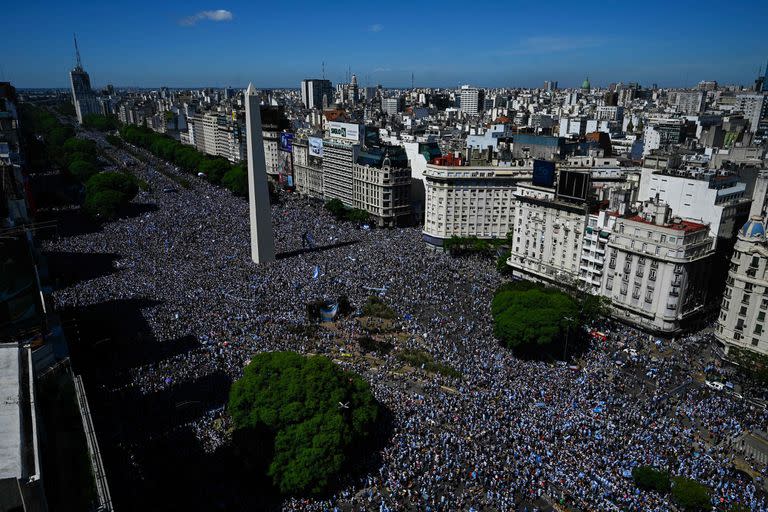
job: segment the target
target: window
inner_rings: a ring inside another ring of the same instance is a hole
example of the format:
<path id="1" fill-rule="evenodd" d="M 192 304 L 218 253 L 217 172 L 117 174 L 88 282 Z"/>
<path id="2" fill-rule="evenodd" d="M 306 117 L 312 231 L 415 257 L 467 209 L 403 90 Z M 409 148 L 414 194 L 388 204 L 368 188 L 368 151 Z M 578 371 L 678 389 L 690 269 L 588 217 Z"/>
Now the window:
<path id="1" fill-rule="evenodd" d="M 747 306 L 743 306 L 740 308 L 739 315 L 742 316 L 746 316 L 747 312 Z"/>
<path id="2" fill-rule="evenodd" d="M 655 281 L 656 279 L 656 270 L 652 268 L 649 273 L 649 280 L 651 281 Z"/>
<path id="3" fill-rule="evenodd" d="M 758 338 L 753 338 L 751 344 L 753 346 L 758 346 L 759 340 Z"/>

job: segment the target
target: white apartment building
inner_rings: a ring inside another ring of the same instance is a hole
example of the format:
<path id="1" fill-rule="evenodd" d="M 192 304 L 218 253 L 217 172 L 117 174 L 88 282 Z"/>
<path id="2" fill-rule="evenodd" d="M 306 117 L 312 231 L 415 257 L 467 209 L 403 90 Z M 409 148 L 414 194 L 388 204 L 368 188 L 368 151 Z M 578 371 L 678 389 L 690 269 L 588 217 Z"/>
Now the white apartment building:
<path id="1" fill-rule="evenodd" d="M 668 333 L 677 332 L 693 317 L 702 311 L 706 303 L 713 249 L 713 241 L 707 225 L 683 220 L 673 216 L 670 206 L 660 201 L 647 201 L 638 215 L 617 217 L 605 250 L 608 264 L 601 288 L 601 295 L 610 299 L 614 316 L 643 328 Z"/>
<path id="2" fill-rule="evenodd" d="M 704 106 L 705 93 L 701 91 L 695 91 L 689 92 L 685 91 L 681 91 L 676 93 L 674 105 L 676 111 L 685 114 L 693 115 L 698 114 L 703 110 Z"/>
<path id="3" fill-rule="evenodd" d="M 578 279 L 586 291 L 594 295 L 600 294 L 605 268 L 605 257 L 607 245 L 614 224 L 618 214 L 612 211 L 603 210 L 589 215 L 583 239 Z"/>
<path id="4" fill-rule="evenodd" d="M 276 178 L 279 174 L 279 165 L 280 165 L 278 153 L 280 132 L 276 130 L 268 129 L 263 129 L 263 135 L 264 151 L 267 174 Z"/>
<path id="5" fill-rule="evenodd" d="M 611 121 L 619 123 L 623 123 L 624 111 L 624 107 L 618 106 L 597 106 L 596 119 L 599 121 Z"/>
<path id="6" fill-rule="evenodd" d="M 246 151 L 245 130 L 241 123 L 228 119 L 224 114 L 210 112 L 203 114 L 196 114 L 189 118 L 187 125 L 187 136 L 183 138 L 182 142 L 194 145 L 197 150 L 207 155 L 220 156 L 234 163 L 244 161 L 246 157 Z"/>
<path id="7" fill-rule="evenodd" d="M 512 269 L 514 275 L 530 280 L 548 282 L 559 286 L 576 284 L 580 272 L 583 237 L 588 219 L 587 203 L 578 203 L 557 199 L 554 189 L 524 183 L 517 186 L 514 205 L 514 224 L 512 240 L 511 254 L 507 262 Z"/>
<path id="8" fill-rule="evenodd" d="M 737 360 L 738 352 L 753 352 L 763 355 L 768 355 L 768 329 L 766 329 L 766 317 L 768 310 L 768 247 L 766 240 L 764 218 L 757 216 L 751 218 L 739 231 L 734 248 L 715 335 L 722 351 L 726 357 Z"/>
<path id="9" fill-rule="evenodd" d="M 497 167 L 463 166 L 444 166 L 428 163 L 423 174 L 425 186 L 425 206 L 423 236 L 425 241 L 434 247 L 442 247 L 444 241 L 452 237 L 505 238 L 512 228 L 514 216 L 514 191 L 518 182 L 531 178 L 531 169 L 521 169 Z"/>
<path id="10" fill-rule="evenodd" d="M 468 85 L 462 85 L 460 93 L 460 108 L 461 112 L 467 115 L 478 115 L 482 109 L 483 94 L 479 89 L 471 87 Z"/>
<path id="11" fill-rule="evenodd" d="M 736 96 L 735 109 L 744 113 L 744 117 L 750 122 L 750 131 L 756 132 L 760 119 L 768 117 L 768 101 L 765 94 L 740 94 Z"/>
<path id="12" fill-rule="evenodd" d="M 388 115 L 392 116 L 396 115 L 399 111 L 400 105 L 400 98 L 382 98 L 381 105 L 382 111 Z"/>
<path id="13" fill-rule="evenodd" d="M 640 200 L 648 200 L 658 196 L 659 200 L 669 205 L 677 216 L 690 221 L 709 225 L 710 234 L 715 242 L 718 237 L 730 239 L 734 236 L 739 226 L 747 216 L 750 208 L 751 198 L 746 196 L 746 184 L 739 181 L 737 176 L 717 174 L 713 171 L 690 171 L 658 170 L 643 168 L 638 196 Z"/>

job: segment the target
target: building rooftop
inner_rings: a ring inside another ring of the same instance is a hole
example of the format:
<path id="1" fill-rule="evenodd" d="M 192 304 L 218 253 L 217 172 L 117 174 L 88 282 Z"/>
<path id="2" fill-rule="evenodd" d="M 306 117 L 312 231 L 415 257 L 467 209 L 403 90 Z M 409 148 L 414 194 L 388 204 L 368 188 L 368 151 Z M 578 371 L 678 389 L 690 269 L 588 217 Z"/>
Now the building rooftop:
<path id="1" fill-rule="evenodd" d="M 21 440 L 22 436 L 21 427 L 20 396 L 20 361 L 18 344 L 0 344 L 0 394 L 0 430 L 2 434 L 0 441 L 0 479 L 17 478 L 22 477 Z"/>
<path id="2" fill-rule="evenodd" d="M 640 215 L 634 215 L 626 218 L 628 220 L 638 222 L 645 224 L 653 225 L 670 229 L 678 230 L 687 233 L 695 232 L 701 230 L 709 230 L 708 225 L 684 220 L 675 220 L 668 224 L 660 224 L 647 220 Z"/>

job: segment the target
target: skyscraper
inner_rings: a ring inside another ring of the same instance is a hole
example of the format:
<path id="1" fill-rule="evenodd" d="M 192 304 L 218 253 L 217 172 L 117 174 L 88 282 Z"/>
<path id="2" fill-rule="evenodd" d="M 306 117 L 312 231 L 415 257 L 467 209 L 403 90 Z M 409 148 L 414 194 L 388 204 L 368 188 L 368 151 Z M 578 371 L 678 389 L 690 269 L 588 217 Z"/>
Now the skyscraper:
<path id="1" fill-rule="evenodd" d="M 245 95 L 246 105 L 247 150 L 249 202 L 251 238 L 251 257 L 256 264 L 275 260 L 274 243 L 272 229 L 268 189 L 261 120 L 261 110 L 260 99 L 253 85 L 249 84 Z"/>
<path id="2" fill-rule="evenodd" d="M 332 84 L 329 80 L 321 79 L 306 79 L 301 81 L 301 91 L 302 101 L 307 108 L 312 109 L 322 109 L 334 103 L 334 93 Z"/>
<path id="3" fill-rule="evenodd" d="M 101 110 L 95 95 L 92 90 L 88 73 L 83 69 L 76 38 L 74 40 L 76 55 L 76 67 L 70 73 L 70 79 L 74 105 L 78 121 L 81 125 L 84 117 L 90 114 L 100 114 Z"/>

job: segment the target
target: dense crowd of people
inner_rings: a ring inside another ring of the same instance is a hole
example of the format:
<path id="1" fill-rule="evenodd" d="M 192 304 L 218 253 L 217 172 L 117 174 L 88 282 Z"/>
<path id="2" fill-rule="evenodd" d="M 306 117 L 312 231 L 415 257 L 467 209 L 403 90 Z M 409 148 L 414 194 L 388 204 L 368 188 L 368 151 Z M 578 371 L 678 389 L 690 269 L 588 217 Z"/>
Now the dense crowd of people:
<path id="1" fill-rule="evenodd" d="M 750 429 L 765 429 L 766 411 L 728 394 L 711 391 L 692 379 L 708 362 L 697 358 L 709 341 L 704 334 L 676 340 L 674 350 L 628 327 L 613 327 L 572 365 L 519 360 L 493 338 L 489 303 L 501 280 L 492 261 L 477 257 L 457 258 L 427 249 L 417 228 L 368 230 L 351 223 L 338 223 L 319 204 L 284 193 L 271 211 L 277 253 L 288 256 L 257 266 L 249 260 L 248 203 L 197 178 L 187 190 L 156 170 L 162 164 L 144 153 L 148 163 L 136 164 L 135 173 L 150 185 L 134 202 L 158 204 L 159 209 L 109 223 L 99 231 L 48 241 L 45 250 L 90 253 L 118 253 L 117 271 L 55 291 L 57 307 L 84 307 L 115 299 L 147 298 L 158 302 L 142 311 L 158 344 L 192 335 L 200 344 L 184 352 L 132 369 L 129 386 L 142 393 L 152 393 L 223 370 L 235 380 L 255 352 L 280 350 L 327 354 L 369 381 L 377 399 L 393 413 L 393 431 L 382 451 L 379 465 L 327 499 L 293 498 L 284 501 L 284 510 L 375 510 L 384 511 L 533 510 L 544 496 L 584 510 L 669 511 L 668 496 L 636 489 L 630 476 L 633 466 L 649 465 L 700 481 L 712 490 L 713 505 L 740 504 L 752 510 L 768 510 L 763 488 L 732 469 L 734 456 L 722 442 Z M 358 326 L 352 318 L 339 321 L 334 331 L 303 332 L 308 302 L 345 295 L 359 308 L 371 293 L 380 293 L 401 317 L 401 346 L 377 359 L 338 356 L 340 337 L 343 351 L 355 352 Z M 418 348 L 462 373 L 460 378 L 429 374 L 419 369 L 403 372 L 395 353 L 402 348 Z M 226 441 L 219 407 L 192 424 L 201 444 L 211 451 Z M 301 250 L 309 232 L 317 249 Z"/>

